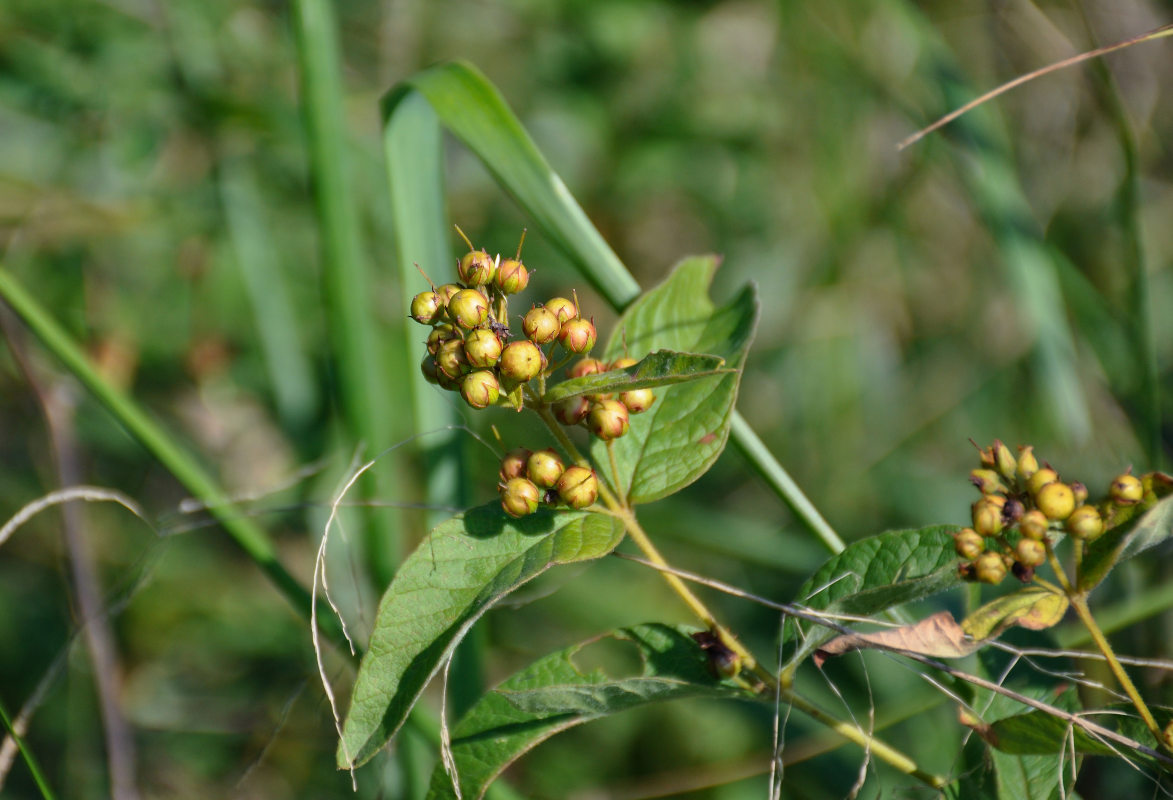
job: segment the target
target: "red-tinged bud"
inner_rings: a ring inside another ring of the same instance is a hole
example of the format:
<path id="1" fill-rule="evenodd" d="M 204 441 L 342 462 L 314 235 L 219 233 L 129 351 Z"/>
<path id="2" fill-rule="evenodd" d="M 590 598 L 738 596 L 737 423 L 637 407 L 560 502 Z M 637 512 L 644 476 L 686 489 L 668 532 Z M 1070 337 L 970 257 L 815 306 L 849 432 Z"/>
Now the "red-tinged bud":
<path id="1" fill-rule="evenodd" d="M 573 465 L 565 469 L 557 484 L 557 492 L 562 501 L 572 508 L 579 509 L 585 508 L 591 505 L 598 499 L 598 488 L 597 477 L 593 471 L 584 467 Z"/>
<path id="2" fill-rule="evenodd" d="M 594 435 L 605 441 L 616 439 L 626 434 L 629 426 L 629 413 L 626 407 L 620 402 L 616 400 L 605 400 L 592 404 L 587 419 L 588 427 Z"/>
<path id="3" fill-rule="evenodd" d="M 468 362 L 474 367 L 484 369 L 490 368 L 496 365 L 502 354 L 503 348 L 501 341 L 495 333 L 486 328 L 479 328 L 470 332 L 465 340 L 465 351 Z"/>
<path id="4" fill-rule="evenodd" d="M 474 250 L 465 254 L 461 259 L 458 266 L 458 272 L 461 282 L 468 286 L 480 286 L 489 283 L 493 278 L 496 272 L 496 261 L 484 250 Z"/>
<path id="5" fill-rule="evenodd" d="M 955 545 L 955 550 L 960 557 L 969 560 L 975 559 L 985 551 L 985 539 L 972 528 L 965 528 L 953 534 Z"/>
<path id="6" fill-rule="evenodd" d="M 526 466 L 532 451 L 526 448 L 515 448 L 507 453 L 501 463 L 499 474 L 501 482 L 505 483 L 513 478 L 525 476 Z"/>
<path id="7" fill-rule="evenodd" d="M 607 371 L 607 367 L 602 361 L 592 358 L 585 358 L 579 360 L 568 369 L 567 374 L 569 378 L 577 378 L 600 373 Z"/>
<path id="8" fill-rule="evenodd" d="M 436 354 L 436 362 L 440 371 L 449 378 L 455 380 L 461 377 L 467 370 L 469 365 L 464 348 L 464 342 L 460 339 L 453 339 L 443 342 Z"/>
<path id="9" fill-rule="evenodd" d="M 435 356 L 443 342 L 454 339 L 461 339 L 461 334 L 452 324 L 444 323 L 435 327 L 431 332 L 426 341 L 427 351 Z"/>
<path id="10" fill-rule="evenodd" d="M 449 317 L 460 327 L 466 329 L 471 329 L 481 326 L 487 321 L 489 310 L 489 300 L 477 289 L 462 289 L 452 296 L 447 307 Z"/>
<path id="11" fill-rule="evenodd" d="M 499 264 L 495 279 L 496 285 L 501 292 L 507 295 L 519 293 L 527 287 L 530 275 L 520 260 L 512 259 L 506 259 Z"/>
<path id="12" fill-rule="evenodd" d="M 559 336 L 559 341 L 567 351 L 578 354 L 588 353 L 593 347 L 597 338 L 597 334 L 594 324 L 589 320 L 578 318 L 563 322 Z"/>
<path id="13" fill-rule="evenodd" d="M 559 334 L 561 326 L 557 316 L 552 312 L 544 307 L 538 306 L 527 312 L 523 318 L 522 326 L 525 336 L 532 342 L 539 345 L 546 344 L 555 340 Z"/>
<path id="14" fill-rule="evenodd" d="M 561 325 L 567 321 L 578 317 L 578 309 L 574 302 L 568 299 L 561 297 L 555 297 L 547 301 L 543 306 L 555 314 Z"/>
<path id="15" fill-rule="evenodd" d="M 561 459 L 555 451 L 550 449 L 534 452 L 527 461 L 526 472 L 528 478 L 540 488 L 546 489 L 554 487 L 564 472 L 564 465 Z"/>
<path id="16" fill-rule="evenodd" d="M 430 325 L 438 321 L 445 309 L 439 294 L 430 290 L 417 294 L 413 299 L 410 306 L 410 317 L 421 324 Z"/>
<path id="17" fill-rule="evenodd" d="M 655 398 L 653 390 L 649 388 L 643 388 L 620 393 L 619 399 L 632 415 L 642 413 L 650 408 L 654 402 Z"/>
<path id="18" fill-rule="evenodd" d="M 496 377 L 491 370 L 477 370 L 466 375 L 461 381 L 461 393 L 467 403 L 473 408 L 482 409 L 496 402 L 500 394 L 500 387 Z"/>
<path id="19" fill-rule="evenodd" d="M 525 477 L 517 477 L 509 480 L 501 490 L 501 498 L 502 506 L 506 513 L 515 518 L 519 518 L 534 513 L 542 499 L 542 493 L 540 489 Z"/>
<path id="20" fill-rule="evenodd" d="M 525 383 L 540 374 L 545 365 L 545 358 L 538 346 L 528 340 L 520 340 L 512 342 L 505 346 L 498 364 L 502 377 L 517 384 Z"/>
<path id="21" fill-rule="evenodd" d="M 586 418 L 590 408 L 590 402 L 583 394 L 558 401 L 552 404 L 552 411 L 556 419 L 563 425 L 572 426 L 579 424 Z"/>

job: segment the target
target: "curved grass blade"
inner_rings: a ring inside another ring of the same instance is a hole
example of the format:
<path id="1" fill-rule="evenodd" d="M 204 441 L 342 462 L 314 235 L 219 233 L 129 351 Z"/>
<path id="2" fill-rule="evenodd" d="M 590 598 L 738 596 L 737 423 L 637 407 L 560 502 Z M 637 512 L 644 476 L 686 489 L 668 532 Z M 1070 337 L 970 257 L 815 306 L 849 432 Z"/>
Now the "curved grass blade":
<path id="1" fill-rule="evenodd" d="M 646 356 L 635 365 L 622 369 L 614 370 L 564 381 L 554 386 L 545 393 L 545 401 L 549 403 L 584 394 L 614 393 L 672 385 L 715 375 L 735 373 L 734 369 L 722 368 L 725 360 L 719 356 L 701 355 L 660 350 Z"/>
<path id="2" fill-rule="evenodd" d="M 623 527 L 614 517 L 588 512 L 544 512 L 518 520 L 509 519 L 495 502 L 469 511 L 438 526 L 403 563 L 380 603 L 367 653 L 360 664 L 338 751 L 338 764 L 345 769 L 358 766 L 368 760 L 398 731 L 423 689 L 476 620 L 496 601 L 552 566 L 591 560 L 609 553 L 623 537 Z"/>

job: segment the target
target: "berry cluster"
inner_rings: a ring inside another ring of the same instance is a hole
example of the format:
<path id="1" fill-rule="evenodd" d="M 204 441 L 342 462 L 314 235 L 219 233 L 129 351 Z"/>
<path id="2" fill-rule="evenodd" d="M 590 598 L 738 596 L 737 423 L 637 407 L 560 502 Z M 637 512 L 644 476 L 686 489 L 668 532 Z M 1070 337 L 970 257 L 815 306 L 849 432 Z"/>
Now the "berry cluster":
<path id="1" fill-rule="evenodd" d="M 1052 534 L 1064 532 L 1076 540 L 1092 541 L 1105 531 L 1104 519 L 1117 507 L 1136 504 L 1143 498 L 1144 489 L 1140 479 L 1127 472 L 1116 477 L 1109 488 L 1109 498 L 1099 507 L 1087 504 L 1088 488 L 1080 482 L 1065 483 L 1049 464 L 1040 466 L 1031 446 L 1020 446 L 1017 457 L 998 439 L 989 448 L 979 449 L 981 466 L 971 472 L 970 479 L 983 495 L 972 506 L 973 528 L 965 528 L 954 534 L 955 550 L 963 560 L 959 568 L 963 577 L 991 584 L 999 584 L 1009 571 L 1024 582 L 1031 581 L 1035 568 L 1046 561 L 1049 547 L 1055 542 Z"/>
<path id="2" fill-rule="evenodd" d="M 500 465 L 499 484 L 502 506 L 509 515 L 518 518 L 535 512 L 541 502 L 550 505 L 561 503 L 575 509 L 586 508 L 594 503 L 598 496 L 598 482 L 593 470 L 577 465 L 566 467 L 557 453 L 551 449 L 535 451 L 520 448 L 507 452 Z"/>

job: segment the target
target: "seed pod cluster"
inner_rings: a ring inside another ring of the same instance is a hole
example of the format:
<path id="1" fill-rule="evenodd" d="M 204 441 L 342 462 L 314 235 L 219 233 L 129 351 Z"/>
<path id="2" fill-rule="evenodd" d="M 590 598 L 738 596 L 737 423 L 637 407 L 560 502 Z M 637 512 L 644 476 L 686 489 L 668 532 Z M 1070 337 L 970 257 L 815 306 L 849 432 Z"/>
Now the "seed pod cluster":
<path id="1" fill-rule="evenodd" d="M 1023 582 L 1031 581 L 1035 569 L 1047 560 L 1048 550 L 1057 540 L 1057 535 L 1065 534 L 1076 540 L 1089 542 L 1099 537 L 1106 529 L 1105 521 L 1122 507 L 1140 502 L 1146 496 L 1142 480 L 1127 472 L 1115 478 L 1109 488 L 1107 499 L 1098 506 L 1088 504 L 1089 489 L 1081 482 L 1065 482 L 1049 464 L 1040 464 L 1031 446 L 1019 446 L 1017 457 L 998 439 L 988 448 L 979 448 L 980 466 L 970 473 L 970 482 L 982 493 L 971 509 L 972 526 L 954 533 L 954 547 L 960 559 L 959 572 L 968 579 L 997 585 L 1010 571 Z"/>
<path id="2" fill-rule="evenodd" d="M 651 389 L 643 388 L 619 393 L 618 398 L 609 393 L 588 394 L 571 397 L 553 404 L 552 409 L 555 418 L 565 426 L 582 425 L 598 438 L 608 441 L 621 437 L 628 432 L 631 415 L 642 413 L 650 408 L 656 397 Z M 609 364 L 594 358 L 582 358 L 568 369 L 567 377 L 576 378 L 621 369 L 635 365 L 638 360 L 628 357 L 623 357 Z"/>
<path id="3" fill-rule="evenodd" d="M 594 504 L 598 496 L 598 480 L 593 470 L 577 465 L 565 466 L 560 456 L 552 449 L 532 451 L 522 447 L 508 452 L 501 462 L 499 473 L 499 492 L 503 509 L 511 516 L 518 518 L 534 513 L 543 504 L 553 506 L 561 504 L 577 510 Z"/>

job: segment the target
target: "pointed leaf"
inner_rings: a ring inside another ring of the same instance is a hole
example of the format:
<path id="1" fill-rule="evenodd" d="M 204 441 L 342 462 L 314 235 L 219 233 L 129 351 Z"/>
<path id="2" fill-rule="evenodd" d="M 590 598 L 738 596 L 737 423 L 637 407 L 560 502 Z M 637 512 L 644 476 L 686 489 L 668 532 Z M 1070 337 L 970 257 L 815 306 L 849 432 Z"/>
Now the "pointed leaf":
<path id="1" fill-rule="evenodd" d="M 1142 478 L 1146 490 L 1143 500 L 1134 506 L 1115 508 L 1115 516 L 1108 516 L 1107 524 L 1117 523 L 1089 545 L 1080 566 L 1079 585 L 1081 589 L 1090 590 L 1100 583 L 1117 563 L 1132 557 L 1170 538 L 1173 534 L 1173 496 L 1173 477 L 1162 473 L 1150 473 Z"/>
<path id="2" fill-rule="evenodd" d="M 646 388 L 654 388 L 716 375 L 735 373 L 734 369 L 722 368 L 725 359 L 715 356 L 659 350 L 648 355 L 631 367 L 566 380 L 554 386 L 545 393 L 545 400 L 549 403 L 584 394 L 599 394 L 623 392 Z"/>
<path id="3" fill-rule="evenodd" d="M 1060 623 L 1069 606 L 1069 599 L 1064 595 L 1055 593 L 1040 587 L 1028 587 L 1012 593 L 1002 596 L 979 608 L 960 624 L 966 634 L 976 640 L 984 640 L 996 636 L 1009 627 L 1016 625 L 1032 630 L 1042 630 Z"/>
<path id="4" fill-rule="evenodd" d="M 631 417 L 629 433 L 613 442 L 619 475 L 614 477 L 631 503 L 646 503 L 664 497 L 693 482 L 711 466 L 725 446 L 744 361 L 756 324 L 758 305 L 754 288 L 746 287 L 729 304 L 716 308 L 708 296 L 708 288 L 719 261 L 711 256 L 690 258 L 679 263 L 663 283 L 647 292 L 626 311 L 615 328 L 604 355 L 608 362 L 628 352 L 635 357 L 658 349 L 710 353 L 723 358 L 731 372 L 696 380 L 660 391 L 650 410 Z M 594 461 L 610 473 L 610 462 L 605 443 L 595 439 L 591 444 Z"/>
<path id="5" fill-rule="evenodd" d="M 338 751 L 338 762 L 341 767 L 358 766 L 373 756 L 398 730 L 423 689 L 467 630 L 493 603 L 551 566 L 595 559 L 609 553 L 622 538 L 622 526 L 612 517 L 586 512 L 543 512 L 518 520 L 509 519 L 496 503 L 469 511 L 438 526 L 404 562 L 380 602 L 368 650 L 361 663 Z"/>
<path id="6" fill-rule="evenodd" d="M 498 774 L 523 754 L 554 735 L 576 725 L 647 704 L 691 697 L 754 698 L 749 692 L 713 677 L 707 669 L 707 657 L 683 627 L 653 623 L 614 631 L 612 637 L 635 645 L 643 666 L 633 676 L 613 676 L 599 668 L 585 673 L 575 662 L 592 643 L 579 644 L 544 657 L 513 676 L 482 698 L 452 730 L 452 754 L 464 798 L 480 798 Z M 437 765 L 427 797 L 431 800 L 456 797 L 451 778 Z"/>

